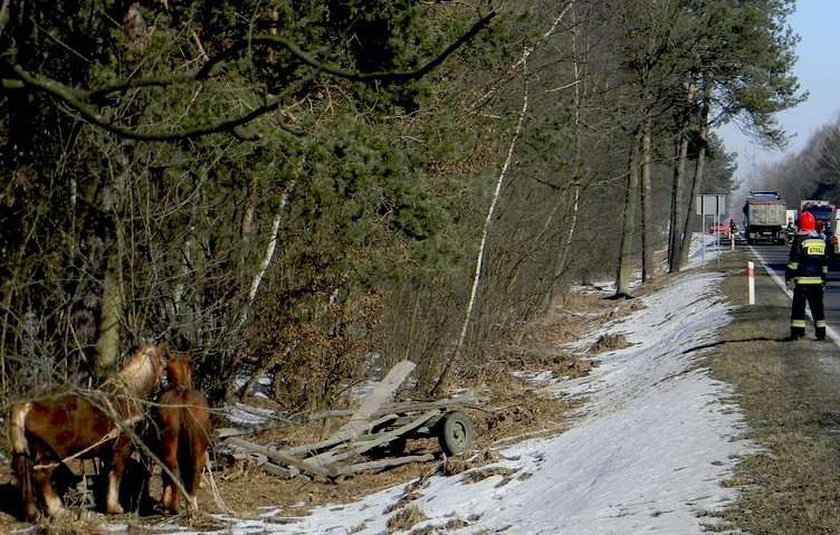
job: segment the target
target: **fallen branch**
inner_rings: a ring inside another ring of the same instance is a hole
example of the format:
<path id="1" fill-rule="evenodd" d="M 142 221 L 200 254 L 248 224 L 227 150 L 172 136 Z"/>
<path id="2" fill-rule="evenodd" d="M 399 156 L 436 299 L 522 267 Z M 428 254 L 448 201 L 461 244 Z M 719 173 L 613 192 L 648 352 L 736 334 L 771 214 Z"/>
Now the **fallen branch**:
<path id="1" fill-rule="evenodd" d="M 308 458 L 307 461 L 315 461 L 324 465 L 347 459 L 355 456 L 385 444 L 406 433 L 420 427 L 440 412 L 437 410 L 432 410 L 425 413 L 407 424 L 388 432 L 384 432 L 376 435 L 378 438 L 353 443 L 343 452 L 330 451 Z"/>
<path id="2" fill-rule="evenodd" d="M 257 444 L 237 438 L 234 437 L 227 439 L 226 444 L 247 452 L 263 455 L 272 461 L 278 464 L 297 468 L 304 472 L 326 479 L 329 475 L 326 469 L 319 464 L 315 464 L 310 460 L 304 460 L 284 453 L 273 448 Z"/>

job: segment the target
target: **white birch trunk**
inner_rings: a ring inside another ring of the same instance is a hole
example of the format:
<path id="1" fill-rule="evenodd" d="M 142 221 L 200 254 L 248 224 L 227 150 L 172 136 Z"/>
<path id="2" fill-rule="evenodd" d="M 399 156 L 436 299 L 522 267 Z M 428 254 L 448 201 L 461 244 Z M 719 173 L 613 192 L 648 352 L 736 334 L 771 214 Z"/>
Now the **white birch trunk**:
<path id="1" fill-rule="evenodd" d="M 508 70 L 505 78 L 513 74 L 521 65 L 524 70 L 524 66 L 528 58 L 533 52 L 537 46 L 549 38 L 555 31 L 562 20 L 575 3 L 571 0 L 569 3 L 554 20 L 549 28 L 541 37 L 538 43 L 525 49 L 523 56 L 512 65 Z M 471 107 L 474 108 L 482 104 L 495 94 L 499 87 L 494 87 L 476 100 Z M 557 88 L 548 92 L 560 90 L 564 88 Z"/>
<path id="2" fill-rule="evenodd" d="M 525 79 L 525 86 L 522 105 L 513 137 L 509 145 L 507 155 L 497 180 L 494 192 L 484 225 L 480 244 L 477 256 L 470 296 L 462 325 L 453 356 L 447 361 L 443 371 L 434 389 L 435 392 L 439 392 L 445 383 L 452 365 L 460 356 L 474 311 L 477 300 L 478 291 L 481 281 L 481 276 L 483 267 L 488 236 L 504 180 L 512 160 L 516 145 L 521 133 L 528 107 L 527 70 L 527 57 L 533 49 L 525 49 L 522 62 Z"/>
<path id="3" fill-rule="evenodd" d="M 536 48 L 536 45 L 525 48 L 521 58 L 509 69 L 512 71 L 521 66 L 525 80 L 523 102 L 514 135 L 509 146 L 508 153 L 498 178 L 483 230 L 474 273 L 470 295 L 464 319 L 453 356 L 447 361 L 434 389 L 434 392 L 440 392 L 444 386 L 446 382 L 453 363 L 457 361 L 460 356 L 477 301 L 478 290 L 481 282 L 481 275 L 485 258 L 487 239 L 502 186 L 512 159 L 514 151 L 522 130 L 528 107 L 527 60 Z M 550 37 L 571 7 L 571 1 L 554 20 L 549 29 L 543 34 L 541 42 Z M 493 89 L 473 104 L 477 105 L 488 97 L 496 90 Z"/>
<path id="4" fill-rule="evenodd" d="M 282 213 L 288 201 L 288 191 L 282 195 L 280 206 L 276 215 L 272 223 L 270 237 L 262 263 L 251 284 L 248 295 L 248 300 L 241 316 L 240 322 L 240 326 L 244 324 L 247 320 L 250 309 L 254 301 L 262 280 L 270 265 L 274 255 L 277 245 L 279 229 L 282 217 Z"/>
<path id="5" fill-rule="evenodd" d="M 547 296 L 550 303 L 553 297 L 554 285 L 561 276 L 565 269 L 569 251 L 574 238 L 578 219 L 581 185 L 581 171 L 580 167 L 582 100 L 581 93 L 582 71 L 578 57 L 577 33 L 577 21 L 574 11 L 572 11 L 572 39 L 573 67 L 575 79 L 573 83 L 575 91 L 574 96 L 575 107 L 574 122 L 574 159 L 573 163 L 574 175 L 574 193 L 570 225 L 557 262 L 550 287 L 550 295 Z M 570 10 L 574 8 L 574 0 L 569 5 Z"/>

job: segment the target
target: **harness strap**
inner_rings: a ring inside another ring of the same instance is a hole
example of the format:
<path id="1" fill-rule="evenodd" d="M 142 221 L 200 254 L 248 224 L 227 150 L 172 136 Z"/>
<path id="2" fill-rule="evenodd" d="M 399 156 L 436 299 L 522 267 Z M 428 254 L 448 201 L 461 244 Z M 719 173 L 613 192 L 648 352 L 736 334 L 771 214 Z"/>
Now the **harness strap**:
<path id="1" fill-rule="evenodd" d="M 117 438 L 121 434 L 121 429 L 119 425 L 116 425 L 98 441 L 84 449 L 74 454 L 48 464 L 39 464 L 34 466 L 33 469 L 38 470 L 42 470 L 55 468 L 77 458 L 109 441 Z M 132 425 L 142 420 L 142 417 L 132 417 L 125 421 L 122 425 Z"/>

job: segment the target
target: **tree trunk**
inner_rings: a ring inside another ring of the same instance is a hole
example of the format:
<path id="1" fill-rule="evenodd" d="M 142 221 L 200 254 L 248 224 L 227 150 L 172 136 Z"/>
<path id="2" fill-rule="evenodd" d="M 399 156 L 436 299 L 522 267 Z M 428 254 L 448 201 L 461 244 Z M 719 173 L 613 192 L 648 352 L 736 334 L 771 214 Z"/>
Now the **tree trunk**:
<path id="1" fill-rule="evenodd" d="M 696 206 L 695 199 L 701 190 L 704 171 L 708 140 L 708 118 L 710 106 L 711 95 L 707 83 L 704 90 L 700 121 L 699 135 L 700 145 L 696 162 L 694 176 L 692 180 L 690 195 L 688 201 L 688 210 L 683 229 L 683 239 L 680 248 L 680 267 L 684 267 L 688 261 L 690 245 L 690 238 L 691 232 L 690 225 Z"/>
<path id="2" fill-rule="evenodd" d="M 655 277 L 656 269 L 653 258 L 653 217 L 652 213 L 653 207 L 651 176 L 651 141 L 652 119 L 648 116 L 645 120 L 642 133 L 641 178 L 641 194 L 642 226 L 641 232 L 642 242 L 642 283 L 647 282 Z"/>
<path id="3" fill-rule="evenodd" d="M 634 134 L 629 159 L 621 237 L 619 259 L 616 281 L 616 293 L 614 297 L 632 297 L 630 290 L 630 284 L 633 273 L 633 260 L 635 237 L 635 228 L 636 200 L 639 187 L 639 172 L 640 146 L 639 130 Z"/>
<path id="4" fill-rule="evenodd" d="M 671 273 L 679 272 L 682 255 L 682 246 L 685 242 L 683 234 L 685 227 L 686 216 L 683 209 L 686 167 L 688 155 L 688 126 L 690 122 L 690 115 L 687 111 L 684 117 L 684 122 L 680 129 L 679 142 L 676 157 L 672 197 L 671 239 L 669 241 L 669 269 Z M 691 105 L 696 93 L 696 84 L 692 82 L 688 84 L 687 95 L 687 105 Z"/>
<path id="5" fill-rule="evenodd" d="M 101 314 L 99 325 L 99 332 L 96 343 L 96 350 L 95 365 L 97 375 L 102 376 L 115 369 L 117 358 L 120 352 L 120 321 L 123 303 L 121 285 L 119 252 L 113 252 L 108 258 L 102 285 Z"/>
<path id="6" fill-rule="evenodd" d="M 679 138 L 674 145 L 673 150 L 674 158 L 673 163 L 674 174 L 672 180 L 671 196 L 670 213 L 669 218 L 667 260 L 668 260 L 669 272 L 672 270 L 673 262 L 673 257 L 676 250 L 675 242 L 677 225 L 676 223 L 678 215 L 677 211 L 678 201 L 677 203 L 678 196 L 677 163 L 679 159 L 680 143 Z"/>
<path id="7" fill-rule="evenodd" d="M 583 90 L 580 86 L 584 83 L 584 77 L 579 56 L 577 21 L 573 0 L 570 4 L 572 15 L 572 48 L 574 79 L 574 103 L 575 101 L 573 144 L 573 184 L 574 190 L 572 204 L 571 220 L 564 241 L 560 245 L 560 252 L 555 264 L 551 281 L 548 288 L 547 301 L 550 304 L 554 296 L 554 291 L 556 284 L 566 270 L 568 260 L 568 256 L 577 226 L 580 202 L 582 165 L 581 154 L 581 129 L 583 98 Z"/>

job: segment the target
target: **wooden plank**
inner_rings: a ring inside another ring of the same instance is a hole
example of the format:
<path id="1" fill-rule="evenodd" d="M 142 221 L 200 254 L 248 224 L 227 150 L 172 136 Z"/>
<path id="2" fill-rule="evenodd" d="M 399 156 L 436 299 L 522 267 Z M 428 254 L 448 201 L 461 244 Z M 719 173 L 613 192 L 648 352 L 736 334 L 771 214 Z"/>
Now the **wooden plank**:
<path id="1" fill-rule="evenodd" d="M 370 394 L 364 400 L 361 405 L 346 424 L 341 427 L 331 438 L 347 437 L 354 438 L 369 428 L 371 419 L 390 398 L 416 366 L 412 361 L 404 360 L 394 365 L 388 373 Z"/>
<path id="2" fill-rule="evenodd" d="M 233 437 L 226 440 L 226 444 L 254 453 L 265 455 L 269 459 L 277 464 L 297 468 L 304 472 L 323 477 L 328 477 L 329 473 L 321 463 L 315 463 L 292 456 L 284 454 L 276 449 L 253 443 L 236 437 Z"/>
<path id="3" fill-rule="evenodd" d="M 328 418 L 337 417 L 350 416 L 354 414 L 353 410 L 338 410 L 324 411 L 307 415 L 281 416 L 272 414 L 266 417 L 275 420 L 262 423 L 241 427 L 232 427 L 216 428 L 215 435 L 217 439 L 222 440 L 232 437 L 256 434 L 266 430 L 277 429 L 296 426 Z"/>
<path id="4" fill-rule="evenodd" d="M 474 402 L 473 398 L 462 397 L 447 400 L 420 402 L 413 401 L 388 403 L 382 406 L 379 412 L 385 413 L 389 412 L 399 413 L 428 410 L 434 408 L 444 409 L 445 408 L 455 410 L 470 406 Z"/>
<path id="5" fill-rule="evenodd" d="M 395 438 L 399 437 L 408 432 L 421 426 L 431 418 L 438 414 L 438 410 L 432 410 L 425 413 L 411 422 L 392 431 L 376 434 L 380 438 L 356 442 L 348 445 L 347 450 L 339 453 L 332 451 L 328 451 L 310 458 L 307 460 L 316 461 L 321 464 L 331 464 L 360 454 L 387 443 Z"/>
<path id="6" fill-rule="evenodd" d="M 265 426 L 242 428 L 227 427 L 225 428 L 219 428 L 214 431 L 217 439 L 222 440 L 233 437 L 251 435 L 270 429 L 280 428 L 289 426 L 287 425 Z"/>
<path id="7" fill-rule="evenodd" d="M 294 447 L 279 449 L 278 451 L 288 455 L 299 456 L 305 458 L 311 455 L 316 455 L 319 451 L 337 446 L 351 440 L 355 437 L 343 436 L 333 436 L 333 437 L 318 443 L 312 444 L 306 444 Z M 388 414 L 370 423 L 369 429 L 373 428 L 398 418 L 397 414 Z"/>
<path id="8" fill-rule="evenodd" d="M 392 467 L 414 462 L 426 462 L 434 460 L 435 456 L 428 452 L 427 454 L 385 459 L 349 465 L 338 469 L 336 475 L 338 477 L 345 477 L 363 471 L 377 471 Z"/>
<path id="9" fill-rule="evenodd" d="M 275 464 L 271 462 L 267 462 L 259 467 L 268 474 L 288 479 L 292 479 L 300 474 L 300 471 L 294 467 L 289 468 Z"/>

